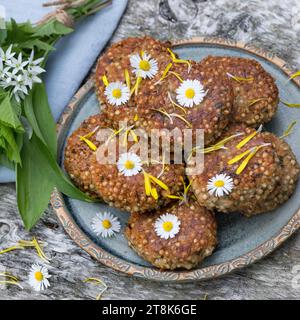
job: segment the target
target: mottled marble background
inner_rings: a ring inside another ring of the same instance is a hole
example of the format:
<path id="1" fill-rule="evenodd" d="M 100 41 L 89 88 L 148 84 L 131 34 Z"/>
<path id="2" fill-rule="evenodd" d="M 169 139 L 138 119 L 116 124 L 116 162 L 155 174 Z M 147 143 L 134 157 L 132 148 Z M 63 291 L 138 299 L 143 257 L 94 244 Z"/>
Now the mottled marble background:
<path id="1" fill-rule="evenodd" d="M 5 290 L 0 287 L 0 299 L 92 299 L 98 294 L 97 287 L 81 283 L 84 278 L 92 276 L 102 278 L 109 287 L 102 299 L 202 299 L 206 294 L 208 299 L 268 299 L 272 298 L 283 299 L 300 299 L 300 287 L 292 288 L 292 280 L 294 276 L 295 266 L 300 265 L 300 236 L 299 232 L 288 241 L 278 250 L 265 259 L 249 267 L 218 279 L 198 283 L 180 284 L 161 284 L 133 278 L 118 273 L 98 263 L 76 246 L 63 230 L 50 208 L 40 222 L 29 235 L 24 230 L 17 213 L 16 198 L 13 184 L 0 185 L 0 240 L 1 248 L 11 246 L 21 238 L 28 238 L 34 235 L 47 242 L 47 252 L 53 259 L 49 269 L 52 276 L 50 289 L 40 294 L 35 293 L 25 284 L 22 291 L 12 286 Z M 112 40 L 116 41 L 123 38 L 148 34 L 161 39 L 182 39 L 195 36 L 204 36 L 225 37 L 249 43 L 272 51 L 288 62 L 296 69 L 300 70 L 300 0 L 130 0 L 127 10 Z M 33 262 L 39 262 L 33 251 L 19 251 L 0 257 L 0 264 L 25 280 L 30 266 Z"/>

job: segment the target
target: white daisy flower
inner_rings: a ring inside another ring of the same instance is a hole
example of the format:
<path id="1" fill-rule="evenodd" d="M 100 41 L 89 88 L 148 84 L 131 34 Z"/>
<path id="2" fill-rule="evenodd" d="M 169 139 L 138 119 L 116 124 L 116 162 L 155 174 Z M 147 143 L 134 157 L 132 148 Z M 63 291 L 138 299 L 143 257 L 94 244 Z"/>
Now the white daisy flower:
<path id="1" fill-rule="evenodd" d="M 120 232 L 121 226 L 121 225 L 117 217 L 108 212 L 103 212 L 105 213 L 97 213 L 95 217 L 93 218 L 91 226 L 93 230 L 97 235 L 102 237 L 104 238 L 113 236 L 116 233 Z"/>
<path id="2" fill-rule="evenodd" d="M 176 91 L 177 95 L 177 100 L 180 105 L 186 107 L 193 107 L 194 104 L 197 105 L 202 101 L 207 93 L 207 91 L 204 91 L 204 87 L 203 86 L 199 80 L 184 80 Z"/>
<path id="3" fill-rule="evenodd" d="M 214 195 L 218 197 L 222 197 L 222 196 L 230 194 L 234 186 L 233 179 L 229 176 L 225 174 L 217 174 L 212 178 L 208 181 L 207 188 L 209 194 Z"/>
<path id="4" fill-rule="evenodd" d="M 180 230 L 180 225 L 181 223 L 177 216 L 167 213 L 162 215 L 155 221 L 155 231 L 158 236 L 164 239 L 174 238 L 176 235 Z"/>
<path id="5" fill-rule="evenodd" d="M 49 275 L 48 270 L 47 268 L 38 264 L 33 264 L 31 268 L 31 270 L 29 274 L 29 279 L 28 281 L 30 285 L 34 290 L 39 291 L 46 289 L 51 286 L 48 280 L 51 276 Z"/>
<path id="6" fill-rule="evenodd" d="M 157 61 L 148 54 L 141 51 L 141 55 L 137 54 L 131 56 L 130 58 L 130 62 L 133 69 L 133 71 L 137 77 L 139 76 L 144 79 L 147 78 L 152 78 L 157 74 L 158 70 L 158 65 Z"/>
<path id="7" fill-rule="evenodd" d="M 110 104 L 114 105 L 119 106 L 125 103 L 129 100 L 130 96 L 130 92 L 128 87 L 124 84 L 122 82 L 116 81 L 118 82 L 113 82 L 108 84 L 106 88 L 104 93 L 108 100 Z"/>
<path id="8" fill-rule="evenodd" d="M 125 153 L 121 154 L 117 163 L 117 167 L 119 171 L 120 172 L 125 176 L 132 176 L 138 174 L 142 169 L 142 162 L 140 157 L 134 153 L 128 152 L 130 153 Z"/>

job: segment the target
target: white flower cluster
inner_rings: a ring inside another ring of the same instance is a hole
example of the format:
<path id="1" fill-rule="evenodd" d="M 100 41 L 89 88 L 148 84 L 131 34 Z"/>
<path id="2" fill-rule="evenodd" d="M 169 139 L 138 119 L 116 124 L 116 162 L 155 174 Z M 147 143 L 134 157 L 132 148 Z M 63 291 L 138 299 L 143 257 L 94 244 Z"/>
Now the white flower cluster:
<path id="1" fill-rule="evenodd" d="M 16 58 L 16 53 L 12 51 L 12 44 L 5 52 L 0 47 L 0 87 L 10 90 L 15 97 L 18 103 L 27 95 L 32 88 L 34 83 L 41 83 L 41 80 L 38 76 L 42 73 L 46 71 L 38 65 L 45 59 L 41 58 L 34 60 L 34 50 L 32 50 L 30 56 L 27 60 L 23 60 L 22 52 Z"/>

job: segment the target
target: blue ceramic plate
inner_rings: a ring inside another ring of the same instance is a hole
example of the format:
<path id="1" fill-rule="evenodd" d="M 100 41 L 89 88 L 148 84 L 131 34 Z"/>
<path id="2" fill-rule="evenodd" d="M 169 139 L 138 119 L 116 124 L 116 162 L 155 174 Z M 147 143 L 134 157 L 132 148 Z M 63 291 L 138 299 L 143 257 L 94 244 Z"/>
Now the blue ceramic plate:
<path id="1" fill-rule="evenodd" d="M 208 258 L 196 269 L 188 271 L 165 272 L 155 268 L 135 254 L 128 246 L 125 238 L 122 232 L 112 239 L 103 239 L 96 236 L 92 231 L 90 225 L 92 219 L 98 211 L 109 210 L 119 217 L 122 224 L 122 231 L 126 225 L 128 214 L 99 203 L 92 204 L 79 201 L 66 197 L 55 191 L 52 196 L 52 205 L 64 227 L 76 243 L 102 263 L 110 267 L 128 274 L 150 279 L 172 281 L 182 281 L 212 278 L 248 265 L 270 253 L 292 234 L 300 225 L 300 186 L 290 200 L 275 211 L 248 219 L 238 214 L 222 215 L 217 215 L 218 225 L 218 238 L 219 244 L 212 256 Z M 300 102 L 300 84 L 296 81 L 287 81 L 291 72 L 286 64 L 272 54 L 237 42 L 218 39 L 207 39 L 199 38 L 174 43 L 173 49 L 184 59 L 200 60 L 208 55 L 226 55 L 253 58 L 259 61 L 263 66 L 276 80 L 282 100 Z M 74 97 L 62 116 L 59 123 L 59 135 L 60 161 L 63 162 L 63 156 L 66 139 L 80 124 L 86 118 L 99 112 L 99 104 L 94 92 L 92 80 L 89 80 Z M 300 110 L 288 108 L 280 105 L 277 115 L 265 128 L 280 136 L 292 121 L 300 118 Z M 296 126 L 293 134 L 286 139 L 290 145 L 300 161 L 300 148 L 296 138 L 300 136 L 300 126 Z"/>

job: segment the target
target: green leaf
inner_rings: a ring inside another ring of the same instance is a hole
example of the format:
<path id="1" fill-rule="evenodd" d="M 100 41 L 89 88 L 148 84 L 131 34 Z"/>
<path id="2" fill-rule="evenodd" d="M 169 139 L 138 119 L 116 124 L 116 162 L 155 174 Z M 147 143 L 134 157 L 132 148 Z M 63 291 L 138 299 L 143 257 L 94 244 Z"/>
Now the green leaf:
<path id="1" fill-rule="evenodd" d="M 6 40 L 7 44 L 19 44 L 27 41 L 31 38 L 34 31 L 34 30 L 30 22 L 23 23 L 19 23 L 19 24 L 13 19 L 11 19 L 11 21 L 7 23 L 7 36 Z"/>
<path id="2" fill-rule="evenodd" d="M 57 149 L 57 144 L 56 125 L 52 115 L 50 107 L 48 101 L 46 90 L 44 84 L 38 84 L 34 86 L 34 87 L 32 92 L 25 98 L 24 103 L 24 111 L 27 118 L 32 128 L 35 133 L 45 144 L 49 149 L 54 157 L 56 159 Z"/>
<path id="3" fill-rule="evenodd" d="M 19 146 L 17 142 L 16 141 L 13 130 L 9 127 L 2 125 L 0 127 L 0 136 L 7 142 L 6 147 L 6 154 L 9 160 L 14 162 L 17 163 L 21 163 L 20 152 Z"/>
<path id="4" fill-rule="evenodd" d="M 38 39 L 33 39 L 26 41 L 20 44 L 19 47 L 23 49 L 32 49 L 37 48 L 35 49 L 45 51 L 47 52 L 55 50 L 53 46 L 52 46 L 46 42 L 42 41 Z"/>
<path id="5" fill-rule="evenodd" d="M 9 169 L 13 170 L 15 169 L 15 165 L 12 161 L 11 162 L 8 158 L 4 153 L 1 153 L 0 156 L 0 164 L 5 167 Z"/>
<path id="6" fill-rule="evenodd" d="M 14 129 L 15 131 L 20 132 L 24 132 L 24 129 L 19 119 L 15 109 L 11 103 L 11 102 L 8 92 L 4 97 L 0 104 L 0 123 L 1 123 Z"/>
<path id="7" fill-rule="evenodd" d="M 7 30 L 3 29 L 0 29 L 0 46 L 5 42 L 7 35 Z"/>
<path id="8" fill-rule="evenodd" d="M 36 148 L 36 139 L 30 140 L 26 137 L 24 140 L 24 144 L 21 152 L 22 162 L 22 167 L 19 165 L 16 166 L 16 179 L 17 201 L 20 214 L 27 230 L 31 229 L 39 219 L 47 207 L 54 185 L 53 179 L 47 179 L 52 173 L 51 167 L 45 165 L 45 156 Z"/>
<path id="9" fill-rule="evenodd" d="M 17 167 L 17 190 L 18 206 L 26 228 L 29 229 L 35 224 L 43 213 L 47 206 L 52 191 L 55 185 L 58 190 L 73 198 L 84 201 L 92 201 L 90 198 L 73 186 L 69 180 L 64 174 L 49 150 L 34 132 L 30 141 L 26 136 L 21 153 L 22 161 L 22 168 L 19 164 Z"/>
<path id="10" fill-rule="evenodd" d="M 61 36 L 66 35 L 74 31 L 73 30 L 73 29 L 67 27 L 61 23 L 56 20 L 52 20 L 47 23 L 35 27 L 35 31 L 34 36 L 39 38 L 48 37 L 52 36 L 57 35 Z"/>

